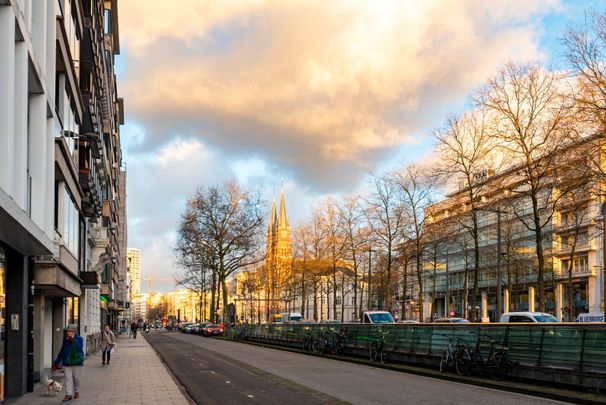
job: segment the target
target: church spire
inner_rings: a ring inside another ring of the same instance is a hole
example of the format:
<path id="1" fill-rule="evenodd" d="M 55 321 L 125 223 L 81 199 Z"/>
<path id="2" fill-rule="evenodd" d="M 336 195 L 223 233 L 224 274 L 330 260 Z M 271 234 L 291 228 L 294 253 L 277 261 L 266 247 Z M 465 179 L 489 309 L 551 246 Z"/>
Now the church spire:
<path id="1" fill-rule="evenodd" d="M 268 226 L 268 228 L 270 232 L 274 229 L 277 224 L 277 223 L 276 202 L 274 197 L 272 201 L 272 204 L 270 216 L 270 220 Z"/>
<path id="2" fill-rule="evenodd" d="M 284 193 L 283 185 L 282 184 L 282 188 L 280 200 L 280 213 L 278 225 L 280 228 L 288 227 L 288 222 L 286 214 L 285 204 Z"/>

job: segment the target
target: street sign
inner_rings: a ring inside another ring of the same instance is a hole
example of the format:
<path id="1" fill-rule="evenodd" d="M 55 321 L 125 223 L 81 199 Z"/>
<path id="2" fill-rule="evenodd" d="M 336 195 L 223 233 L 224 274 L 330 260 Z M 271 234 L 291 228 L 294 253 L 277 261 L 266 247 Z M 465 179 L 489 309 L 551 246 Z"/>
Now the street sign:
<path id="1" fill-rule="evenodd" d="M 449 317 L 453 317 L 455 314 L 455 312 L 454 311 L 450 311 L 449 315 L 451 316 Z"/>

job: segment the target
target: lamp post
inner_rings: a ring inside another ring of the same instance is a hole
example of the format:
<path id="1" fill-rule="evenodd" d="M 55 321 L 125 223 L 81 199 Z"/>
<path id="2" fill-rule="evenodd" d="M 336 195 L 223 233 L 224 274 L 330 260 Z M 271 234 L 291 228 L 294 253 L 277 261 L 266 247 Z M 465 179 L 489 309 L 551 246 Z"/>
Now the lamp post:
<path id="1" fill-rule="evenodd" d="M 371 300 L 371 259 L 373 250 L 369 247 L 368 253 L 369 252 L 368 273 L 368 278 L 367 305 L 368 311 L 372 310 L 371 305 L 372 301 Z"/>

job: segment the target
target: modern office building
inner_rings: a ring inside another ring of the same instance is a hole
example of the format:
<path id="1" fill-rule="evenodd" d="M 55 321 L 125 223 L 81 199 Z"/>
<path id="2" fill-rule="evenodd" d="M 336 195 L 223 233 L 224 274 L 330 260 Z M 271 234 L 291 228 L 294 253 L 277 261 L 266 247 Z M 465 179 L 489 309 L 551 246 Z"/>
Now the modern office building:
<path id="1" fill-rule="evenodd" d="M 102 317 L 104 297 L 108 303 L 124 301 L 113 285 L 127 272 L 120 243 L 126 236 L 125 216 L 120 214 L 125 195 L 120 183 L 126 179 L 121 163 L 119 128 L 124 118 L 122 100 L 117 97 L 113 58 L 119 51 L 117 1 L 84 0 L 29 1 L 19 0 L 1 0 L 0 5 L 0 326 L 0 399 L 19 396 L 31 390 L 44 373 L 48 373 L 60 346 L 66 324 L 77 323 L 90 353 L 98 345 L 101 326 L 109 320 Z M 100 273 L 104 276 L 106 290 L 101 289 Z"/>

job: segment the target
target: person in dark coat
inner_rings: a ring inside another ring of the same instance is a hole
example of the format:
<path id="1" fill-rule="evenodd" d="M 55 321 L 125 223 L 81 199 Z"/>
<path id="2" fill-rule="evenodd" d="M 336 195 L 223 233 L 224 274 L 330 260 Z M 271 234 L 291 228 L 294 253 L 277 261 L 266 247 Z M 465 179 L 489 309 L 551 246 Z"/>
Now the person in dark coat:
<path id="1" fill-rule="evenodd" d="M 56 371 L 60 365 L 64 368 L 65 375 L 66 395 L 62 401 L 68 401 L 79 398 L 79 393 L 81 373 L 84 360 L 83 343 L 82 337 L 77 334 L 77 327 L 74 323 L 66 326 L 66 335 L 58 355 L 53 364 L 52 370 Z"/>
<path id="2" fill-rule="evenodd" d="M 133 320 L 131 324 L 131 331 L 133 335 L 133 337 L 135 340 L 137 336 L 138 324 Z"/>

